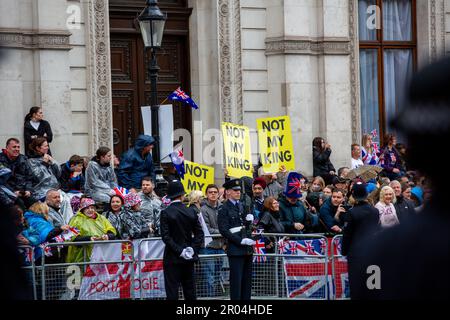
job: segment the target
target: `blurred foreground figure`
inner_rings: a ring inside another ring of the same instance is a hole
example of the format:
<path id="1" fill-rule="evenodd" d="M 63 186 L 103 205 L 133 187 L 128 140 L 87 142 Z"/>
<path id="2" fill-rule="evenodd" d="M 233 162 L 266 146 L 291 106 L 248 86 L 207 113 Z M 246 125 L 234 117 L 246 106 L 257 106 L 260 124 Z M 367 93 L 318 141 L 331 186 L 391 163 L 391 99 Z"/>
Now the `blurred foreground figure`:
<path id="1" fill-rule="evenodd" d="M 409 88 L 407 104 L 391 124 L 408 137 L 408 147 L 407 160 L 409 165 L 428 177 L 432 185 L 432 197 L 420 213 L 398 225 L 381 232 L 376 239 L 361 246 L 366 254 L 362 267 L 365 273 L 369 266 L 378 266 L 380 273 L 379 289 L 369 289 L 367 285 L 376 283 L 374 271 L 369 272 L 364 279 L 360 279 L 360 288 L 352 299 L 449 299 L 450 281 L 449 269 L 450 261 L 450 210 L 448 204 L 448 181 L 450 181 L 450 171 L 444 166 L 437 165 L 435 157 L 431 156 L 432 150 L 440 150 L 443 145 L 447 145 L 450 138 L 450 58 L 445 59 L 427 67 L 415 75 Z"/>

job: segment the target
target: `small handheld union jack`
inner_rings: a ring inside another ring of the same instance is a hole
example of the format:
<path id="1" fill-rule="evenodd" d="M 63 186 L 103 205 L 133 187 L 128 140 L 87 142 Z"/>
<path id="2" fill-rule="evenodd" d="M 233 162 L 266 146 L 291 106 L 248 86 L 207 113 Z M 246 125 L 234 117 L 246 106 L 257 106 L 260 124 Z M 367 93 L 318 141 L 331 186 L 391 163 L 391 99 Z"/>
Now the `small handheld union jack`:
<path id="1" fill-rule="evenodd" d="M 371 131 L 370 134 L 371 134 L 373 139 L 377 138 L 378 134 L 377 136 L 377 129 L 375 129 Z"/>
<path id="2" fill-rule="evenodd" d="M 189 105 L 194 109 L 198 109 L 198 108 L 197 104 L 193 101 L 193 99 L 188 96 L 179 86 L 173 93 L 169 95 L 167 99 L 172 101 L 174 100 L 183 102 Z"/>
<path id="3" fill-rule="evenodd" d="M 265 262 L 267 261 L 267 257 L 265 255 L 265 243 L 263 239 L 258 239 L 260 240 L 256 240 L 254 247 L 254 251 L 255 255 L 253 259 L 253 262 Z"/>

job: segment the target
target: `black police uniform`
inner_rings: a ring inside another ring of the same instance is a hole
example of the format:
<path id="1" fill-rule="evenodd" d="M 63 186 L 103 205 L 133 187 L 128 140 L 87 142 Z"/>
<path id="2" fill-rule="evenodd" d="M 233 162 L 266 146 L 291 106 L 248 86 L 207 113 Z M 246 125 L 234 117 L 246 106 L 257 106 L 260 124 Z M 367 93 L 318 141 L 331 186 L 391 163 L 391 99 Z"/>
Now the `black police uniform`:
<path id="1" fill-rule="evenodd" d="M 241 202 L 234 204 L 231 200 L 227 200 L 222 206 L 218 214 L 218 225 L 220 233 L 227 239 L 227 255 L 229 260 L 230 270 L 230 296 L 231 300 L 250 300 L 251 296 L 252 278 L 252 264 L 253 246 L 241 245 L 242 238 L 251 238 L 250 222 L 246 221 L 246 213 Z M 233 179 L 224 184 L 225 189 L 237 188 L 240 184 L 239 179 Z"/>
<path id="2" fill-rule="evenodd" d="M 164 275 L 166 295 L 168 300 L 177 300 L 179 285 L 182 285 L 185 300 L 196 300 L 194 281 L 194 264 L 198 259 L 198 253 L 204 241 L 204 235 L 196 213 L 180 202 L 175 202 L 161 212 L 160 222 L 162 239 L 165 244 L 164 256 L 163 259 Z M 180 256 L 184 248 L 191 247 L 194 249 L 194 255 L 192 260 L 186 260 Z M 169 195 L 172 186 L 169 183 Z"/>

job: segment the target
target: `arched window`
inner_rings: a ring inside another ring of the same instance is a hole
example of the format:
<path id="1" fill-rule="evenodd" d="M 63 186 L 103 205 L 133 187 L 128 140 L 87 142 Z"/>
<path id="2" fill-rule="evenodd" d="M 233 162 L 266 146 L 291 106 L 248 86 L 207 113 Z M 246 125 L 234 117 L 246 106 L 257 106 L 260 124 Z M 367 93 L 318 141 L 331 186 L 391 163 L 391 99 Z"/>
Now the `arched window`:
<path id="1" fill-rule="evenodd" d="M 406 87 L 416 65 L 417 56 L 416 15 L 416 0 L 358 0 L 359 10 L 360 76 L 361 127 L 363 135 L 376 129 L 381 137 L 387 132 L 394 132 L 389 127 L 389 122 L 394 116 L 402 105 Z"/>

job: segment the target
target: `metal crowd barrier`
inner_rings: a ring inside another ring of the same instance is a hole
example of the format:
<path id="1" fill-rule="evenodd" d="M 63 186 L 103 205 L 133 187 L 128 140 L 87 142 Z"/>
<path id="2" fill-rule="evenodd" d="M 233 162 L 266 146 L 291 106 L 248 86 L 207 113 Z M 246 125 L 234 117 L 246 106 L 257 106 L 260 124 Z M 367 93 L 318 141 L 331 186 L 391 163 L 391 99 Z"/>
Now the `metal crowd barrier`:
<path id="1" fill-rule="evenodd" d="M 334 300 L 349 300 L 350 296 L 348 280 L 348 272 L 347 259 L 341 253 L 342 235 L 337 235 L 332 238 L 331 243 L 331 250 L 332 272 L 333 284 L 336 292 L 342 292 L 342 295 L 338 295 L 334 297 Z"/>
<path id="2" fill-rule="evenodd" d="M 30 266 L 24 266 L 29 272 L 36 300 L 56 300 L 81 299 L 80 292 L 83 277 L 94 276 L 100 279 L 108 273 L 129 268 L 128 288 L 123 286 L 124 279 L 120 278 L 118 283 L 99 282 L 95 287 L 91 287 L 96 299 L 165 299 L 161 252 L 158 257 L 143 258 L 144 247 L 152 248 L 161 238 L 135 239 L 135 248 L 132 241 L 127 240 L 53 243 L 46 246 L 44 250 L 56 249 L 65 257 L 67 247 L 83 247 L 83 261 L 71 263 L 63 261 L 54 261 L 44 255 L 36 265 L 33 260 Z M 330 284 L 330 279 L 335 280 L 337 275 L 345 271 L 342 263 L 337 263 L 342 257 L 334 251 L 341 236 L 334 237 L 331 241 L 331 256 L 328 237 L 318 234 L 263 234 L 259 236 L 272 240 L 273 250 L 269 253 L 253 255 L 252 290 L 252 299 L 293 299 L 322 300 L 335 299 Z M 219 254 L 199 254 L 199 262 L 195 264 L 194 271 L 197 298 L 202 300 L 213 299 L 229 299 L 229 269 L 228 260 L 225 253 Z M 129 246 L 130 252 L 127 260 L 120 259 L 114 260 L 91 262 L 87 256 L 87 247 L 95 245 L 105 246 L 118 243 Z M 180 298 L 184 297 L 180 287 Z M 301 251 L 301 256 L 296 254 Z"/>

